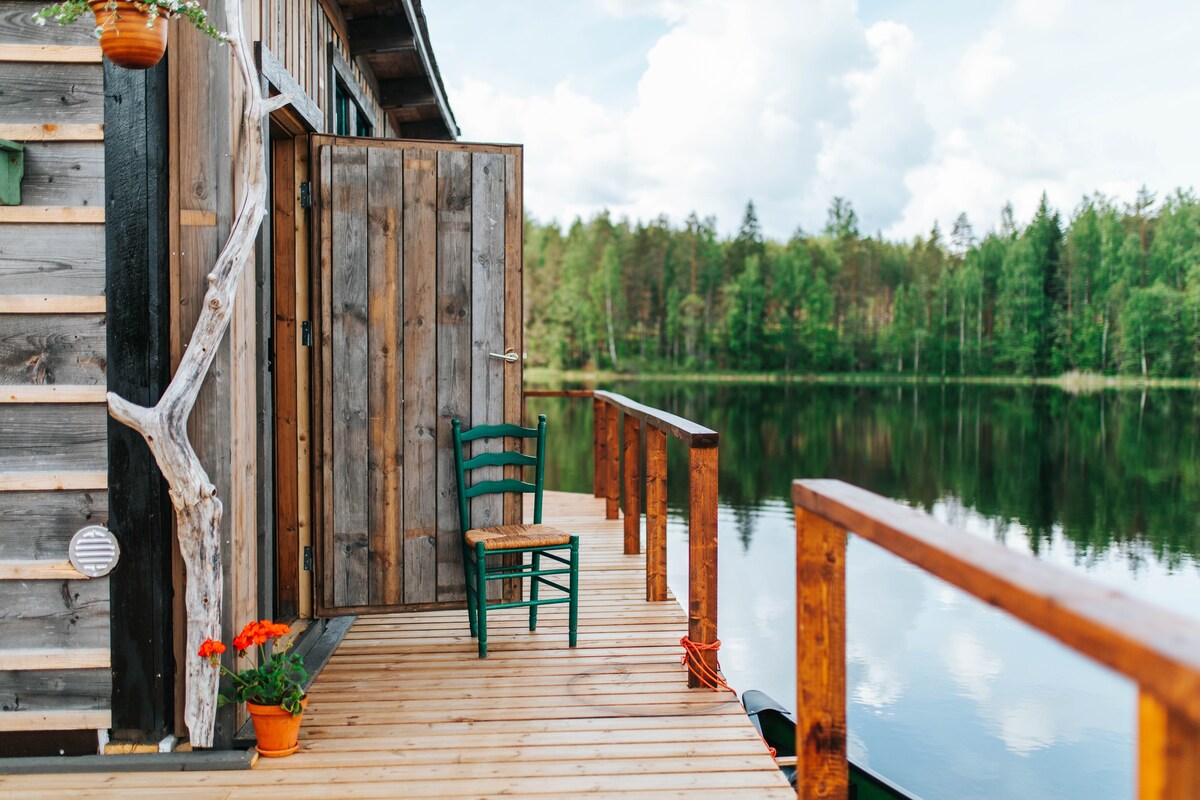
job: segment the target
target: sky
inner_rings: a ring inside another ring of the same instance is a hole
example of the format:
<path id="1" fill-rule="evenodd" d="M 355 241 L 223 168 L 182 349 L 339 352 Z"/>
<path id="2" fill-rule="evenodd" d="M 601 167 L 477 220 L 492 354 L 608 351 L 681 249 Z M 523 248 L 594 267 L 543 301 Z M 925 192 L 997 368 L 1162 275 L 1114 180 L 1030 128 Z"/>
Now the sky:
<path id="1" fill-rule="evenodd" d="M 849 198 L 864 233 L 903 239 L 928 233 L 935 221 L 947 232 L 963 211 L 979 233 L 996 228 L 1005 202 L 1012 202 L 1019 221 L 1030 218 L 1043 192 L 1068 216 L 1084 196 L 1097 191 L 1126 203 L 1143 184 L 1162 195 L 1200 183 L 1196 125 L 1200 120 L 1200 4 L 1191 0 L 783 0 L 428 0 L 424 4 L 433 45 L 463 140 L 524 144 L 526 210 L 539 221 L 585 219 L 607 208 L 617 217 L 646 220 L 665 214 L 677 225 L 691 212 L 715 217 L 723 234 L 736 230 L 747 202 L 753 199 L 766 236 L 783 240 L 797 230 L 821 231 L 831 197 Z"/>

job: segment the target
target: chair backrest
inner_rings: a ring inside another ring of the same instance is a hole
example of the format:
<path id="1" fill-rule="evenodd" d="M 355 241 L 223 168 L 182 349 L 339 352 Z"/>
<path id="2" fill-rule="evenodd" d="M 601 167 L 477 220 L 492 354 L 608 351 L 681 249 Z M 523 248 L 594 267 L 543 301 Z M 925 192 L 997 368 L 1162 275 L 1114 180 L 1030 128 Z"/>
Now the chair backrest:
<path id="1" fill-rule="evenodd" d="M 461 529 L 463 533 L 471 529 L 470 499 L 481 495 L 512 492 L 535 493 L 534 524 L 541 524 L 544 472 L 546 417 L 539 414 L 537 428 L 527 428 L 512 424 L 482 425 L 463 431 L 460 420 L 456 418 L 451 422 L 454 439 L 454 450 Z M 532 456 L 518 450 L 480 453 L 464 461 L 462 444 L 478 440 L 507 438 L 526 439 L 537 439 L 536 455 Z M 477 468 L 514 466 L 535 468 L 535 482 L 531 483 L 519 479 L 481 480 L 468 486 L 466 473 Z"/>

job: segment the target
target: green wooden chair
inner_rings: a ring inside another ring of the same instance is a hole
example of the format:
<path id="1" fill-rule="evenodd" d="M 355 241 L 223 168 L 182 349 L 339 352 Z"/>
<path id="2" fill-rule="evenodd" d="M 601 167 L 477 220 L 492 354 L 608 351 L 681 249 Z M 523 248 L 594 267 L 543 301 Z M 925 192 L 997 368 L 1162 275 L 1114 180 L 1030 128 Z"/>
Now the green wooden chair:
<path id="1" fill-rule="evenodd" d="M 569 603 L 569 647 L 575 647 L 577 640 L 579 553 L 578 537 L 542 523 L 546 417 L 540 414 L 537 429 L 508 424 L 479 426 L 467 431 L 462 431 L 460 419 L 452 419 L 452 424 L 469 625 L 472 637 L 478 637 L 479 658 L 487 656 L 487 610 L 529 606 L 529 630 L 536 630 L 538 606 Z M 481 495 L 502 494 L 507 492 L 534 493 L 533 525 L 505 525 L 483 528 L 471 527 L 470 500 Z M 537 440 L 536 457 L 517 450 L 483 453 L 463 461 L 463 446 L 465 442 L 506 437 Z M 530 578 L 529 599 L 487 604 L 487 581 Z M 481 480 L 468 485 L 466 473 L 479 467 L 503 467 L 512 465 L 535 468 L 535 483 L 517 479 Z M 520 564 L 487 564 L 488 556 L 520 555 Z M 538 595 L 542 584 L 566 594 L 543 599 Z M 541 556 L 558 563 L 544 570 L 541 565 Z M 555 580 L 550 576 L 569 576 L 567 586 Z M 524 562 L 524 553 L 531 553 L 530 564 Z"/>

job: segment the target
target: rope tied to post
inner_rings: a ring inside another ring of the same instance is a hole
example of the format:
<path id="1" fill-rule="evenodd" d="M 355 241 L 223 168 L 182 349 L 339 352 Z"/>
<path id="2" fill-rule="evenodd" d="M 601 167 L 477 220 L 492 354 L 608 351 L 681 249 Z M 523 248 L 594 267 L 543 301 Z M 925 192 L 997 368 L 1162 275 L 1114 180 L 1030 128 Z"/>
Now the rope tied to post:
<path id="1" fill-rule="evenodd" d="M 701 654 L 705 652 L 717 652 L 720 647 L 720 641 L 716 640 L 708 644 L 694 642 L 686 635 L 681 638 L 680 643 L 684 650 L 680 663 L 686 666 L 691 674 L 695 676 L 702 686 L 717 691 L 727 690 L 736 695 L 736 691 L 719 675 L 720 666 L 714 657 L 715 670 L 706 663 Z"/>

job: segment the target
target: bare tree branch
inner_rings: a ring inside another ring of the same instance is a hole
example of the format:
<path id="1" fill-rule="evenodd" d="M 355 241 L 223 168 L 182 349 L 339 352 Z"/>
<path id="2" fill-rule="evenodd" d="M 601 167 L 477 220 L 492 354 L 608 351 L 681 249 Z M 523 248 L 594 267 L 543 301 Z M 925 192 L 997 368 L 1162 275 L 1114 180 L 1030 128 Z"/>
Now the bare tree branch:
<path id="1" fill-rule="evenodd" d="M 196 654 L 205 638 L 221 638 L 222 572 L 220 530 L 223 506 L 211 481 L 187 437 L 187 423 L 202 384 L 230 322 L 239 279 L 251 257 L 255 239 L 266 211 L 267 191 L 263 120 L 272 110 L 286 104 L 290 98 L 281 96 L 266 100 L 261 93 L 254 64 L 245 43 L 241 0 L 224 0 L 229 47 L 241 87 L 241 121 L 234 163 L 238 171 L 236 213 L 229 236 L 207 278 L 208 286 L 201 312 L 175 375 L 157 404 L 148 408 L 131 403 L 111 392 L 107 396 L 111 416 L 142 434 L 170 487 L 170 497 L 176 512 L 177 532 L 186 572 L 186 616 L 187 620 L 185 721 L 194 747 L 212 747 L 219 673 Z"/>

